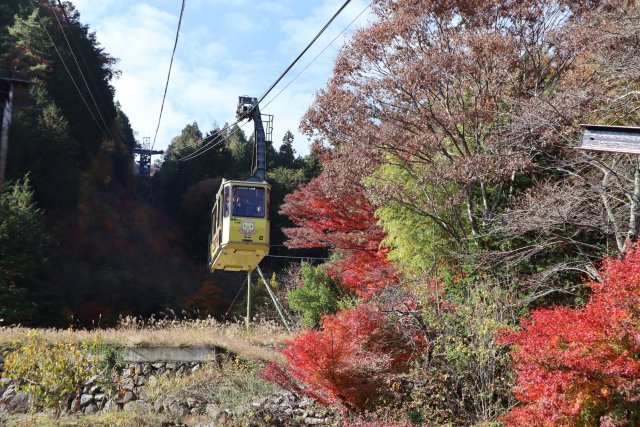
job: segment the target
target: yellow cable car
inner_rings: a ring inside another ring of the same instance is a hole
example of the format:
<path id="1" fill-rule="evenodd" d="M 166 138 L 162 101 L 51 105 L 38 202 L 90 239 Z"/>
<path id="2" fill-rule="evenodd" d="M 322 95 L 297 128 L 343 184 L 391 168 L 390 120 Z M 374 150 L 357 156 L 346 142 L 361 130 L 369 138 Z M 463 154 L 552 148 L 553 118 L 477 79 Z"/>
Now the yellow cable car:
<path id="1" fill-rule="evenodd" d="M 231 271 L 252 271 L 269 252 L 269 204 L 270 186 L 267 182 L 235 181 L 224 180 L 216 196 L 216 202 L 212 211 L 212 225 L 209 248 L 209 267 L 212 272 L 217 269 Z"/>
<path id="2" fill-rule="evenodd" d="M 250 273 L 269 252 L 269 206 L 270 185 L 266 181 L 266 136 L 257 99 L 246 96 L 240 96 L 236 113 L 238 120 L 249 119 L 254 121 L 255 135 L 255 162 L 252 166 L 252 176 L 245 181 L 222 180 L 211 215 L 212 225 L 209 237 L 209 270 L 246 271 Z M 270 135 L 272 122 L 267 122 Z"/>
<path id="3" fill-rule="evenodd" d="M 240 96 L 238 104 L 237 115 L 238 121 L 245 119 L 253 120 L 255 132 L 254 162 L 251 177 L 246 180 L 223 180 L 217 194 L 211 217 L 212 224 L 209 236 L 208 263 L 210 270 L 247 271 L 247 305 L 246 324 L 249 329 L 251 314 L 251 273 L 256 268 L 287 330 L 291 330 L 283 309 L 258 265 L 269 253 L 270 223 L 269 213 L 270 207 L 270 186 L 266 181 L 266 137 L 272 133 L 272 115 L 267 122 L 267 135 L 265 131 L 257 99 L 246 96 Z"/>

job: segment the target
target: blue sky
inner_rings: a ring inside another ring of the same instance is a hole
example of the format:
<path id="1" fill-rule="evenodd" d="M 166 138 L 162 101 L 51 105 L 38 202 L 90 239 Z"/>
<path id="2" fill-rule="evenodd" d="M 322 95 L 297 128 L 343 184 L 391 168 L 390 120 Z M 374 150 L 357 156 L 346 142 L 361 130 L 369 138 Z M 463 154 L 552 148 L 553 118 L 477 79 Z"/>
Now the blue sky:
<path id="1" fill-rule="evenodd" d="M 187 0 L 163 116 L 155 147 L 163 150 L 186 124 L 196 121 L 203 133 L 227 122 L 234 122 L 238 95 L 260 96 L 301 51 L 345 1 L 338 0 Z M 116 98 L 122 105 L 140 139 L 145 136 L 154 137 L 182 0 L 71 0 L 81 14 L 81 20 L 95 31 L 101 46 L 119 61 L 117 68 L 123 73 L 113 84 L 116 89 Z M 291 130 L 295 136 L 294 147 L 299 154 L 308 154 L 309 142 L 298 130 L 299 121 L 312 101 L 314 93 L 323 87 L 330 76 L 335 57 L 344 40 L 354 29 L 365 25 L 371 16 L 368 8 L 344 34 L 280 95 L 261 112 L 274 115 L 274 145 L 278 147 L 286 130 Z M 353 0 L 309 51 L 265 100 L 264 105 L 361 13 L 368 6 L 369 0 Z M 252 133 L 252 126 L 244 126 L 246 134 Z"/>

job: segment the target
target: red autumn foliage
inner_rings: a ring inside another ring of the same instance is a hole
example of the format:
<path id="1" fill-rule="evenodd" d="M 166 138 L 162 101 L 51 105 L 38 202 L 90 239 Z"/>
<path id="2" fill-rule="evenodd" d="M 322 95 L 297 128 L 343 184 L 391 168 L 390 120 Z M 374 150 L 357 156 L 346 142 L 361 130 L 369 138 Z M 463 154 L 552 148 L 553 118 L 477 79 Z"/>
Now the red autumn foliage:
<path id="1" fill-rule="evenodd" d="M 521 319 L 521 331 L 504 334 L 502 343 L 515 346 L 512 354 L 516 375 L 515 395 L 521 404 L 503 417 L 502 421 L 511 426 L 602 425 L 637 425 L 640 413 L 640 251 L 637 246 L 628 251 L 622 259 L 605 259 L 601 276 L 603 282 L 591 282 L 587 284 L 593 291 L 593 295 L 583 308 L 558 307 L 536 310 L 526 319 Z"/>
<path id="2" fill-rule="evenodd" d="M 322 331 L 311 330 L 299 335 L 287 342 L 286 348 L 282 352 L 289 364 L 286 370 L 274 363 L 269 364 L 264 374 L 266 379 L 277 382 L 285 388 L 309 395 L 321 402 L 337 404 L 351 410 L 371 408 L 384 396 L 389 392 L 389 382 L 391 375 L 404 371 L 415 357 L 419 356 L 426 345 L 426 340 L 423 334 L 402 328 L 399 322 L 393 322 L 377 307 L 365 304 L 343 311 L 333 316 L 325 316 L 322 321 Z"/>
<path id="3" fill-rule="evenodd" d="M 203 317 L 215 313 L 222 312 L 223 308 L 222 309 L 221 288 L 212 281 L 206 280 L 208 281 L 203 282 L 200 288 L 189 296 L 183 304 L 183 309 L 193 314 Z"/>
<path id="4" fill-rule="evenodd" d="M 285 203 L 281 209 L 281 213 L 287 215 L 298 227 L 283 230 L 288 238 L 288 247 L 300 248 L 327 247 L 342 254 L 344 259 L 334 262 L 329 270 L 331 276 L 339 279 L 345 288 L 363 297 L 371 296 L 383 288 L 397 282 L 397 273 L 386 257 L 388 250 L 380 245 L 386 234 L 376 223 L 373 206 L 365 196 L 363 188 L 354 185 L 351 192 L 334 196 L 326 194 L 320 176 L 285 198 Z"/>

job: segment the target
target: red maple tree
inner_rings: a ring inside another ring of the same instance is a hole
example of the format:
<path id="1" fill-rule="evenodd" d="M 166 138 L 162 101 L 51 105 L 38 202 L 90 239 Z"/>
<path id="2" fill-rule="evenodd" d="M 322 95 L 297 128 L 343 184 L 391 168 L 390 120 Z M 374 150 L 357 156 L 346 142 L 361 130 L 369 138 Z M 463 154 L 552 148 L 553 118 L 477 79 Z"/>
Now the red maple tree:
<path id="1" fill-rule="evenodd" d="M 310 330 L 291 339 L 282 353 L 288 361 L 287 371 L 275 363 L 270 364 L 263 375 L 268 379 L 277 382 L 284 387 L 310 396 L 321 402 L 338 404 L 350 410 L 370 408 L 379 402 L 379 398 L 385 395 L 390 391 L 388 383 L 392 375 L 406 369 L 415 357 L 419 357 L 427 342 L 424 335 L 420 332 L 402 327 L 401 323 L 391 321 L 380 308 L 367 304 L 362 304 L 357 307 L 342 311 L 333 316 L 325 316 L 322 321 L 322 331 Z"/>
<path id="2" fill-rule="evenodd" d="M 640 251 L 637 246 L 626 252 L 623 259 L 608 259 L 604 261 L 601 282 L 587 283 L 594 293 L 583 308 L 556 307 L 532 311 L 530 317 L 521 320 L 521 331 L 504 334 L 501 342 L 515 346 L 512 354 L 516 375 L 515 395 L 521 404 L 503 417 L 502 421 L 511 426 L 554 425 L 637 425 L 640 419 Z"/>
<path id="3" fill-rule="evenodd" d="M 300 248 L 327 247 L 342 254 L 342 259 L 334 262 L 328 272 L 334 278 L 339 278 L 342 286 L 362 297 L 370 296 L 387 286 L 397 282 L 397 273 L 387 258 L 388 249 L 380 246 L 385 234 L 381 227 L 377 225 L 374 213 L 375 208 L 365 196 L 363 187 L 354 184 L 350 192 L 337 195 L 329 195 L 322 186 L 322 175 L 285 198 L 285 203 L 281 209 L 281 213 L 287 215 L 298 227 L 285 229 L 289 247 Z"/>

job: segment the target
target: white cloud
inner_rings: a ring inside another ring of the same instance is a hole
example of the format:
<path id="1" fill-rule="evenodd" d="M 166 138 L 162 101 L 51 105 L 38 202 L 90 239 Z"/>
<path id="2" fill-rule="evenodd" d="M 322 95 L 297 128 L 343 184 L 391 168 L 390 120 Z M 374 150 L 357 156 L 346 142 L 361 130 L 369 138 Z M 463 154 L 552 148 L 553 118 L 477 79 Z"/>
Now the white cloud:
<path id="1" fill-rule="evenodd" d="M 286 1 L 264 1 L 256 4 L 255 6 L 256 10 L 262 11 L 270 15 L 285 16 L 290 16 L 293 12 L 290 4 Z"/>
<path id="2" fill-rule="evenodd" d="M 342 4 L 342 0 L 325 0 L 309 3 L 290 0 L 191 0 L 187 3 L 156 148 L 165 148 L 185 125 L 197 121 L 204 133 L 214 126 L 234 121 L 237 95 L 260 96 Z M 179 12 L 180 0 L 126 1 L 74 0 L 84 22 L 91 26 L 105 50 L 120 61 L 117 65 L 123 76 L 113 82 L 116 94 L 139 136 L 153 136 L 157 123 Z M 330 74 L 333 60 L 342 42 L 338 41 L 262 112 L 274 114 L 274 144 L 278 148 L 285 132 L 290 129 L 295 135 L 295 149 L 302 154 L 308 153 L 308 142 L 298 131 L 299 121 L 313 99 L 313 94 L 325 84 Z M 351 3 L 311 50 L 269 95 L 268 101 L 344 28 L 365 6 L 364 0 L 357 0 Z M 245 127 L 246 134 L 252 133 L 249 125 Z"/>
<path id="3" fill-rule="evenodd" d="M 70 0 L 73 4 L 81 13 L 81 19 L 83 23 L 90 22 L 94 22 L 98 18 L 104 16 L 115 9 L 117 9 L 123 4 L 127 3 L 127 0 Z"/>

